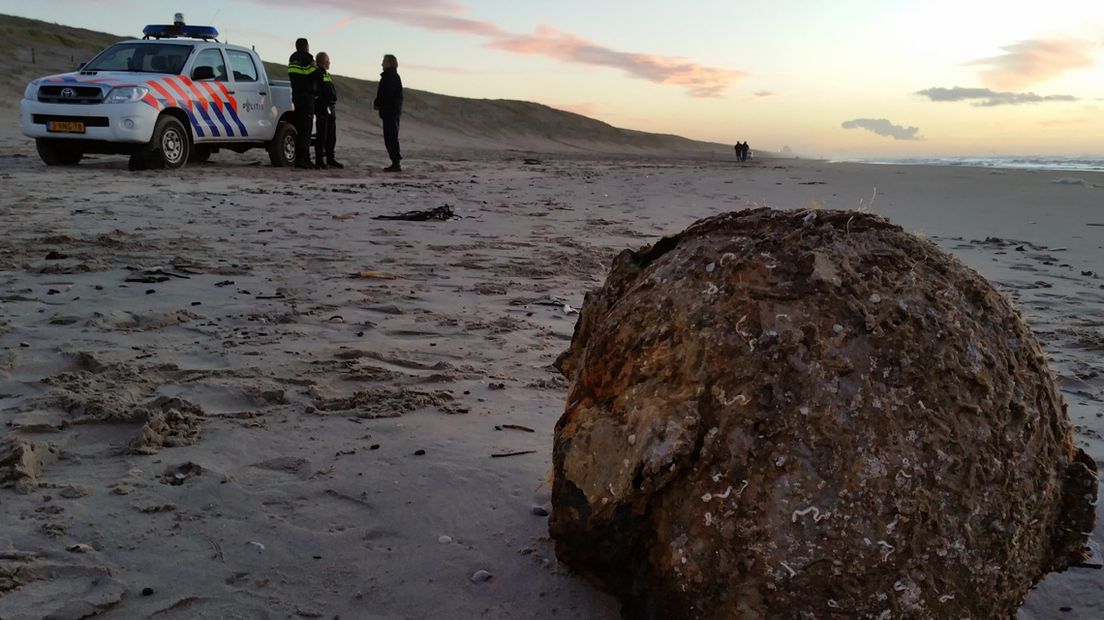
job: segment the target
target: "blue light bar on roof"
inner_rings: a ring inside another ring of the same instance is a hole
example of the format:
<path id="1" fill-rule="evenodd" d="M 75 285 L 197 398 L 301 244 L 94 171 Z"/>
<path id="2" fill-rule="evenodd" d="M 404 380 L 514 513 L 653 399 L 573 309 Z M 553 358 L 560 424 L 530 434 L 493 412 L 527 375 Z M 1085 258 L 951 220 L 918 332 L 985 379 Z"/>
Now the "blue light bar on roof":
<path id="1" fill-rule="evenodd" d="M 219 35 L 217 29 L 211 26 L 166 25 L 148 25 L 143 30 L 143 35 L 147 38 L 190 38 L 207 40 L 216 39 Z"/>

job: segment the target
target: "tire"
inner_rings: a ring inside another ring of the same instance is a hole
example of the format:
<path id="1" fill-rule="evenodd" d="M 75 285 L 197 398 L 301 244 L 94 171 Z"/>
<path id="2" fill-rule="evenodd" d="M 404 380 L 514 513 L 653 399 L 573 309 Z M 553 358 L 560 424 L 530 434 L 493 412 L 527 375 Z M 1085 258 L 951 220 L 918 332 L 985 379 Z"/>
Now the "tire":
<path id="1" fill-rule="evenodd" d="M 171 116 L 165 115 L 160 118 L 156 124 L 151 145 L 160 155 L 160 159 L 165 169 L 176 169 L 183 168 L 188 161 L 191 149 L 191 140 L 189 132 L 180 121 Z"/>
<path id="2" fill-rule="evenodd" d="M 60 141 L 45 139 L 36 139 L 36 149 L 42 161 L 48 166 L 72 166 L 78 164 L 83 157 L 83 153 L 72 145 L 68 145 Z"/>
<path id="3" fill-rule="evenodd" d="M 286 121 L 282 121 L 278 125 L 273 139 L 268 145 L 267 149 L 269 153 L 271 164 L 275 167 L 294 167 L 296 159 L 295 151 L 297 132 L 294 126 Z"/>
<path id="4" fill-rule="evenodd" d="M 209 160 L 213 153 L 210 147 L 194 146 L 192 149 L 187 162 L 193 164 L 205 163 Z"/>

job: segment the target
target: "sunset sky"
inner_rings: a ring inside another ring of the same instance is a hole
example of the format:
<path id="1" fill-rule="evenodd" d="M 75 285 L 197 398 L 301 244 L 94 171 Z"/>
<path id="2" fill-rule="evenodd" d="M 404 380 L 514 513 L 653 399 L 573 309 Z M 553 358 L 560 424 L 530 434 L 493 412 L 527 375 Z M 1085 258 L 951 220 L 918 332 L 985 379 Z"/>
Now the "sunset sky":
<path id="1" fill-rule="evenodd" d="M 1080 1 L 850 0 L 842 2 L 776 0 L 772 2 L 621 0 L 506 1 L 502 0 L 172 0 L 0 0 L 0 12 L 126 35 L 139 33 L 144 24 L 171 20 L 174 11 L 184 11 L 190 24 L 214 24 L 232 44 L 254 45 L 266 60 L 284 62 L 297 35 L 311 38 L 313 50 L 331 52 L 334 73 L 375 79 L 382 53 L 397 54 L 406 86 L 452 95 L 530 100 L 595 117 L 618 126 L 725 142 L 746 140 L 756 148 L 776 150 L 788 145 L 799 154 L 826 156 L 898 156 L 1024 154 L 1089 155 L 1104 151 L 1104 1 Z"/>

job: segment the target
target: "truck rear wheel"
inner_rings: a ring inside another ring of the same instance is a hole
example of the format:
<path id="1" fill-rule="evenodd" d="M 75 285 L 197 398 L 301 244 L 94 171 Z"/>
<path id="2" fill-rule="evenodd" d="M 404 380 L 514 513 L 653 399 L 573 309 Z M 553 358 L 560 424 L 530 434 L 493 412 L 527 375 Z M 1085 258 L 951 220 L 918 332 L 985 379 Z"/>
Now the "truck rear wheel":
<path id="1" fill-rule="evenodd" d="M 46 139 L 36 139 L 36 149 L 40 157 L 45 164 L 49 166 L 70 166 L 78 164 L 83 157 L 83 153 L 72 145 L 61 141 Z"/>
<path id="2" fill-rule="evenodd" d="M 293 167 L 296 160 L 296 148 L 297 132 L 294 126 L 286 121 L 282 121 L 278 125 L 273 140 L 269 143 L 268 148 L 271 163 L 275 167 Z"/>

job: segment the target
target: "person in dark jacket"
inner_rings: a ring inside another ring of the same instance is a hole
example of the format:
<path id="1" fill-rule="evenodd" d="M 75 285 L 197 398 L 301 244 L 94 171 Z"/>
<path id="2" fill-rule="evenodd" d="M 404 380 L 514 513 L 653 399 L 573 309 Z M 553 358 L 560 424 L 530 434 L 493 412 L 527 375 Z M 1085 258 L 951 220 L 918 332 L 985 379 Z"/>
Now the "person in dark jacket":
<path id="1" fill-rule="evenodd" d="M 748 148 L 746 143 L 738 142 L 736 145 L 736 153 L 738 161 L 742 162 L 746 161 Z"/>
<path id="2" fill-rule="evenodd" d="M 403 104 L 403 88 L 400 76 L 397 71 L 398 65 L 397 57 L 389 54 L 384 56 L 382 64 L 383 70 L 374 104 L 374 108 L 378 110 L 382 123 L 385 144 L 391 161 L 391 166 L 384 168 L 384 172 L 401 172 L 401 155 L 398 137 L 400 120 Z"/>
<path id="3" fill-rule="evenodd" d="M 321 89 L 316 99 L 315 114 L 316 127 L 315 156 L 315 167 L 320 169 L 345 167 L 335 159 L 336 131 L 336 115 L 337 93 L 331 76 L 329 72 L 330 64 L 329 55 L 325 52 L 320 52 L 316 57 L 317 66 L 322 75 Z"/>
<path id="4" fill-rule="evenodd" d="M 309 43 L 304 37 L 296 40 L 296 52 L 290 56 L 288 66 L 288 75 L 291 82 L 295 124 L 297 134 L 295 167 L 300 168 L 313 168 L 310 158 L 310 144 L 313 127 L 313 116 L 315 109 L 315 102 L 321 83 L 322 75 L 309 51 Z"/>

